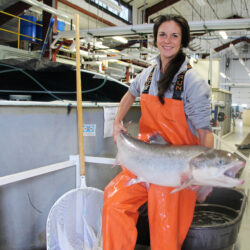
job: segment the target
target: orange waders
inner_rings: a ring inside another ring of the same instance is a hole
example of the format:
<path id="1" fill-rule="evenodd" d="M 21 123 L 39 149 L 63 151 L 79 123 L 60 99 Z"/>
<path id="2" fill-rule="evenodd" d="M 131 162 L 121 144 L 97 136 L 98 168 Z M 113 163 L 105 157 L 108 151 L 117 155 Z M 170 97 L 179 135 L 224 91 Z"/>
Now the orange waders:
<path id="1" fill-rule="evenodd" d="M 192 221 L 196 199 L 196 193 L 187 189 L 171 194 L 169 193 L 174 187 L 166 187 L 150 184 L 148 192 L 142 183 L 126 186 L 128 180 L 136 176 L 123 167 L 123 171 L 111 181 L 105 189 L 104 197 L 103 216 L 103 250 L 134 250 L 137 238 L 137 232 L 136 225 L 139 214 L 137 209 L 148 200 L 148 213 L 150 228 L 150 234 L 151 250 L 180 250 Z M 140 139 L 145 140 L 149 134 L 156 132 L 160 133 L 170 144 L 182 145 L 187 144 L 193 145 L 198 144 L 198 140 L 191 132 L 186 120 L 183 100 L 164 98 L 164 106 L 160 103 L 158 97 L 147 94 L 149 87 L 145 85 L 146 90 L 141 96 L 141 105 L 142 115 L 140 121 Z M 182 79 L 179 83 L 183 85 L 183 78 L 185 73 L 184 71 L 178 77 L 175 87 L 175 92 L 173 97 L 180 96 L 183 86 L 180 87 L 181 91 L 178 90 L 178 84 L 178 80 Z"/>

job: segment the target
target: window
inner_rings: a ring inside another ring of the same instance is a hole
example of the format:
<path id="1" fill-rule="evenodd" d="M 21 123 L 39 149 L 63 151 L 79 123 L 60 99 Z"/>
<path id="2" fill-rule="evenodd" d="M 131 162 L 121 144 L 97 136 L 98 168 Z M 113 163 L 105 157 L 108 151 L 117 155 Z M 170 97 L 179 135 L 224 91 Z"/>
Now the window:
<path id="1" fill-rule="evenodd" d="M 106 0 L 102 2 L 102 0 L 86 0 L 86 2 L 87 2 L 107 13 L 129 24 L 132 24 L 132 7 L 127 4 L 121 0 Z M 122 8 L 121 12 L 119 12 L 111 7 L 106 5 L 105 2 L 112 2 L 116 5 L 118 6 L 118 5 Z"/>

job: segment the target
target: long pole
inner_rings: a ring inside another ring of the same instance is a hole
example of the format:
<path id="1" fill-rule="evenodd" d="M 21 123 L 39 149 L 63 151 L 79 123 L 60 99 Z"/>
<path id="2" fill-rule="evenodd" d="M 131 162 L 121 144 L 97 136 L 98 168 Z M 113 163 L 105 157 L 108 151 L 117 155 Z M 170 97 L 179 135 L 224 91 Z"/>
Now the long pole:
<path id="1" fill-rule="evenodd" d="M 84 152 L 84 144 L 83 129 L 83 125 L 82 106 L 82 96 L 81 81 L 80 62 L 80 47 L 79 22 L 79 14 L 75 14 L 76 30 L 76 78 L 77 98 L 77 110 L 78 130 L 78 142 L 80 161 L 80 167 L 81 171 L 80 172 L 81 176 L 86 174 L 85 173 L 85 169 Z"/>

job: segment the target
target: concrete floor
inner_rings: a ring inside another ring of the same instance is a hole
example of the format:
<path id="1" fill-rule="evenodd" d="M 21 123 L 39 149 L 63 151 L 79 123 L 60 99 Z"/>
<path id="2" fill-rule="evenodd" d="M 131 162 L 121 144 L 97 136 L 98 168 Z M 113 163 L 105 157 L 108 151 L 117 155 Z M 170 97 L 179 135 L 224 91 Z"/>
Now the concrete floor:
<path id="1" fill-rule="evenodd" d="M 237 144 L 241 144 L 250 132 L 250 127 L 244 126 L 242 120 L 238 119 L 237 121 L 236 119 L 236 125 L 234 131 L 226 136 L 222 138 L 225 142 L 226 144 L 221 143 L 221 148 L 223 149 L 232 151 L 233 148 L 236 149 L 238 148 L 234 145 Z M 238 235 L 238 239 L 234 247 L 234 250 L 249 250 L 250 248 L 250 206 L 247 205 L 245 211 L 242 221 L 240 231 Z M 135 246 L 135 250 L 150 250 L 150 247 L 143 246 L 139 245 Z M 250 185 L 250 173 L 249 175 L 249 179 L 247 182 L 247 186 L 249 191 Z M 245 185 L 239 188 L 244 190 Z M 245 172 L 243 172 L 244 176 Z"/>

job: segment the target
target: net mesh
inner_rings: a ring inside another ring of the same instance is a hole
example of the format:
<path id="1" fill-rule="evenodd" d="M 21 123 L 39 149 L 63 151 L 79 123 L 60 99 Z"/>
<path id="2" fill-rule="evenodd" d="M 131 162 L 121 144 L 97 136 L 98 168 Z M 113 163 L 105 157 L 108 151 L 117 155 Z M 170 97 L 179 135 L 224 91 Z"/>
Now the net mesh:
<path id="1" fill-rule="evenodd" d="M 103 197 L 103 191 L 95 188 L 88 187 L 86 188 L 82 188 L 71 190 L 58 199 L 52 207 L 48 216 L 46 229 L 47 233 L 47 250 L 98 250 L 102 250 L 102 230 L 101 232 Z"/>

